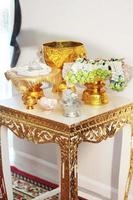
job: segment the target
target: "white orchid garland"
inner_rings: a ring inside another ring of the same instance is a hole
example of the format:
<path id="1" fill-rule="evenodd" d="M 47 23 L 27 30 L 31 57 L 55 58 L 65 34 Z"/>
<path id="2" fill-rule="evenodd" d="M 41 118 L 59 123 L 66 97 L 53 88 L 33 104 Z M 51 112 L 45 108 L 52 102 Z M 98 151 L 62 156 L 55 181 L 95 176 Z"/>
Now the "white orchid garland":
<path id="1" fill-rule="evenodd" d="M 113 58 L 109 60 L 102 59 L 98 60 L 90 60 L 79 58 L 73 63 L 66 66 L 64 66 L 63 71 L 63 76 L 67 83 L 73 84 L 77 84 L 77 83 L 81 84 L 90 83 L 94 82 L 100 79 L 102 80 L 106 80 L 109 79 L 110 81 L 110 88 L 117 91 L 121 91 L 122 90 L 126 87 L 127 83 L 123 68 L 124 63 L 123 60 L 124 59 L 113 59 Z"/>

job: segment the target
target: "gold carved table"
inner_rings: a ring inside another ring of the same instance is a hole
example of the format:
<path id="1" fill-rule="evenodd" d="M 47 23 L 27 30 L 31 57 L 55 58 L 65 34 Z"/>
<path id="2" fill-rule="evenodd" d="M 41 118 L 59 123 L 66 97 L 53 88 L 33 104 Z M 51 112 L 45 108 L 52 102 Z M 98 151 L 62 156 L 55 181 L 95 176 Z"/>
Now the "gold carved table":
<path id="1" fill-rule="evenodd" d="M 117 96 L 110 95 L 110 103 L 104 106 L 98 107 L 94 107 L 82 104 L 81 109 L 81 116 L 76 118 L 67 118 L 62 115 L 62 111 L 59 106 L 55 111 L 51 112 L 44 112 L 36 105 L 35 109 L 31 110 L 27 110 L 21 101 L 20 97 L 16 97 L 6 100 L 0 102 L 0 116 L 1 138 L 1 145 L 2 155 L 0 165 L 1 174 L 0 185 L 3 197 L 1 198 L 4 200 L 12 200 L 12 193 L 9 187 L 9 182 L 12 180 L 9 178 L 10 172 L 9 174 L 10 168 L 6 166 L 8 165 L 6 147 L 6 139 L 7 128 L 11 130 L 15 135 L 22 139 L 27 139 L 27 140 L 37 144 L 50 143 L 55 143 L 60 146 L 61 156 L 61 169 L 60 198 L 62 200 L 78 200 L 78 181 L 77 162 L 78 145 L 83 142 L 98 143 L 109 138 L 113 137 L 119 130 L 127 125 L 133 128 L 133 121 L 132 117 L 133 109 L 133 104 L 131 100 Z M 127 183 L 122 191 L 122 187 L 118 189 L 118 200 L 128 199 L 128 195 L 132 174 L 133 157 L 131 153 L 130 160 L 131 162 L 130 169 L 126 178 Z M 122 181 L 120 177 L 120 185 Z M 133 152 L 132 148 L 129 149 Z M 126 136 L 126 133 L 123 134 Z M 120 169 L 121 173 L 123 173 Z"/>

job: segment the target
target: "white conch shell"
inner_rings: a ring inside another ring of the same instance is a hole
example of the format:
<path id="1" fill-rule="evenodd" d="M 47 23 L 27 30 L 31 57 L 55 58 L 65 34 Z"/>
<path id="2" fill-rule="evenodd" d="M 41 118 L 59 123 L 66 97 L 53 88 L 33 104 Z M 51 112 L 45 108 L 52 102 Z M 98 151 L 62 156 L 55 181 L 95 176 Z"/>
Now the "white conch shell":
<path id="1" fill-rule="evenodd" d="M 46 97 L 42 97 L 38 102 L 38 104 L 42 109 L 47 110 L 52 110 L 56 107 L 57 103 L 57 100 L 55 99 L 51 99 Z"/>

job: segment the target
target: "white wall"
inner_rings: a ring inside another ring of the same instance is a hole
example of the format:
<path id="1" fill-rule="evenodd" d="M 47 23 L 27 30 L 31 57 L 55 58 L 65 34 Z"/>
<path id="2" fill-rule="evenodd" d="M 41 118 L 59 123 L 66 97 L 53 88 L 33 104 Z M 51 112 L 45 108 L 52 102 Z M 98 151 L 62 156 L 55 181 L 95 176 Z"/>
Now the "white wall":
<path id="1" fill-rule="evenodd" d="M 86 45 L 88 52 L 90 58 L 94 58 L 101 57 L 105 58 L 114 56 L 115 57 L 124 57 L 128 63 L 133 65 L 133 58 L 132 54 L 133 50 L 133 25 L 132 27 L 133 19 L 133 0 L 66 0 L 37 0 L 39 1 L 31 0 L 21 0 L 23 22 L 22 27 L 22 31 L 20 35 L 20 41 L 22 52 L 18 65 L 26 63 L 30 61 L 36 57 L 36 51 L 40 48 L 42 43 L 51 40 L 77 40 L 81 41 Z M 80 145 L 79 150 L 79 185 L 83 187 L 85 192 L 91 190 L 90 194 L 95 195 L 102 199 L 109 199 L 113 200 L 116 198 L 110 195 L 116 194 L 119 165 L 121 140 L 121 134 L 114 139 L 110 139 L 99 144 L 91 144 L 85 143 Z M 57 178 L 56 171 L 57 158 L 55 149 L 55 145 L 51 144 L 43 145 L 34 145 L 24 141 L 20 141 L 20 139 L 15 139 L 14 144 L 16 152 L 16 164 L 20 167 L 43 177 L 48 176 L 46 177 L 55 181 Z M 133 80 L 129 85 L 129 86 L 121 95 L 132 97 L 131 89 L 133 85 Z M 49 165 L 49 171 L 46 175 L 41 174 L 42 166 L 45 166 L 47 171 Z M 40 170 L 36 170 L 39 166 Z M 35 165 L 30 166 L 31 163 Z"/>
<path id="2" fill-rule="evenodd" d="M 13 48 L 10 45 L 11 38 L 13 27 L 14 15 L 13 17 L 14 10 L 14 6 L 13 2 L 10 1 L 12 0 L 7 0 L 5 1 L 0 1 L 0 56 L 1 54 L 0 59 L 0 99 L 9 98 L 11 95 L 11 87 L 9 83 L 7 81 L 4 75 L 4 72 L 8 70 L 10 67 L 11 60 Z"/>

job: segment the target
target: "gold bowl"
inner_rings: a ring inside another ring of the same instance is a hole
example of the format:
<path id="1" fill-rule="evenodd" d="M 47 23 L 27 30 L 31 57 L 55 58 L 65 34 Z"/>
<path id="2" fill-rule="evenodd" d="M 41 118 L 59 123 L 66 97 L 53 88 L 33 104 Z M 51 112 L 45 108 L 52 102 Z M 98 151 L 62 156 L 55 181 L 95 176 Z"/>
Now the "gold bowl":
<path id="1" fill-rule="evenodd" d="M 59 84 L 53 85 L 53 92 L 61 92 L 60 85 L 62 85 L 63 81 L 62 74 L 62 68 L 64 64 L 65 63 L 69 63 L 73 62 L 78 58 L 86 58 L 86 51 L 84 46 L 81 42 L 69 41 L 65 41 L 57 42 L 59 41 L 56 41 L 52 42 L 46 43 L 42 45 L 42 55 L 44 62 L 47 62 L 45 63 L 54 69 L 52 70 L 58 69 L 60 70 L 60 74 L 59 74 L 58 78 L 60 81 L 60 82 L 58 81 Z"/>
<path id="2" fill-rule="evenodd" d="M 43 44 L 42 49 L 43 58 L 46 63 L 47 64 L 52 67 L 56 68 L 60 68 L 61 69 L 64 63 L 74 62 L 77 58 L 82 57 L 86 57 L 86 51 L 84 45 L 81 43 L 80 42 L 68 41 L 57 42 L 55 41 L 56 42 L 51 42 Z"/>

